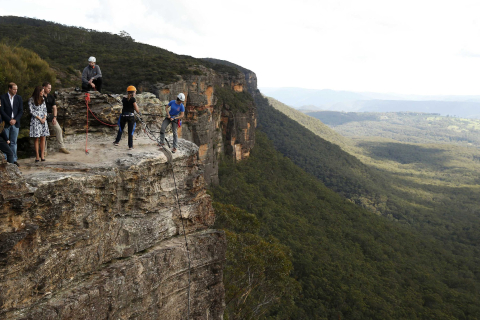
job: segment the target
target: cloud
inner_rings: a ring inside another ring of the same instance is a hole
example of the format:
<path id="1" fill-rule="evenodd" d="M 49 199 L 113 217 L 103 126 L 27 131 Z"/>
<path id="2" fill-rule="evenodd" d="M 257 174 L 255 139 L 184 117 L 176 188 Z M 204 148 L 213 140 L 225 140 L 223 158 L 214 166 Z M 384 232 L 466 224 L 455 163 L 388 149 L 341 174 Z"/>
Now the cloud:
<path id="1" fill-rule="evenodd" d="M 47 8 L 42 1 L 17 0 L 14 6 L 3 6 L 4 14 L 33 16 L 66 24 L 115 33 L 125 30 L 137 41 L 158 46 L 173 52 L 198 57 L 213 57 L 230 61 L 256 71 L 261 86 L 289 86 L 306 88 L 429 94 L 478 94 L 476 76 L 480 71 L 473 58 L 480 56 L 480 47 L 477 43 L 480 33 L 480 23 L 477 14 L 480 10 L 480 2 L 467 0 L 449 2 L 405 0 L 397 1 L 363 0 L 317 0 L 277 1 L 247 0 L 235 2 L 217 0 L 189 1 L 185 0 L 167 1 L 141 0 L 132 4 L 124 0 L 92 0 L 86 5 L 80 2 L 51 0 Z"/>

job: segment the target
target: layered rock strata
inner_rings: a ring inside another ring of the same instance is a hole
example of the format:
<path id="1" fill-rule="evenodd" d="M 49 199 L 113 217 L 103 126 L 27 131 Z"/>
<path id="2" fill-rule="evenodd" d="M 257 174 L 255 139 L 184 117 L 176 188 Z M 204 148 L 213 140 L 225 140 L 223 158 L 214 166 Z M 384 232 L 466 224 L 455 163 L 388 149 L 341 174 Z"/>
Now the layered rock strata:
<path id="1" fill-rule="evenodd" d="M 185 103 L 186 109 L 185 118 L 182 125 L 178 130 L 179 137 L 194 142 L 199 148 L 199 157 L 204 165 L 204 178 L 208 184 L 218 184 L 218 169 L 219 155 L 224 154 L 231 155 L 237 160 L 247 159 L 254 144 L 256 121 L 256 108 L 253 101 L 240 110 L 236 110 L 227 103 L 218 103 L 214 88 L 227 87 L 238 93 L 250 88 L 257 81 L 252 75 L 247 82 L 245 74 L 239 72 L 237 78 L 227 74 L 220 75 L 210 69 L 202 68 L 202 75 L 192 76 L 169 85 L 159 84 L 149 87 L 154 93 L 145 92 L 137 95 L 137 103 L 144 119 L 158 138 L 161 124 L 165 116 L 165 106 L 181 92 L 185 93 L 186 99 Z M 58 92 L 57 105 L 59 106 L 58 117 L 61 126 L 65 128 L 65 140 L 70 142 L 83 139 L 87 128 L 87 122 L 85 94 L 71 89 L 65 89 Z M 88 130 L 94 140 L 98 136 L 112 135 L 112 128 L 100 122 L 112 125 L 116 124 L 122 109 L 121 99 L 123 95 L 109 95 L 91 91 L 90 96 L 89 107 L 98 119 L 89 114 Z M 49 150 L 56 150 L 56 141 L 50 137 Z"/>
<path id="2" fill-rule="evenodd" d="M 224 304 L 222 272 L 225 255 L 225 238 L 222 232 L 207 229 L 215 220 L 210 198 L 206 193 L 202 165 L 197 158 L 198 148 L 191 142 L 180 140 L 180 151 L 172 155 L 165 151 L 161 153 L 153 142 L 139 137 L 134 151 L 119 149 L 103 142 L 92 142 L 90 155 L 86 156 L 83 150 L 70 145 L 71 155 L 56 154 L 48 157 L 47 162 L 35 164 L 31 159 L 21 161 L 22 174 L 16 166 L 0 161 L 0 178 L 3 183 L 0 194 L 0 319 L 185 319 L 187 315 L 188 297 L 188 264 L 182 222 L 185 226 L 190 254 L 191 273 L 190 296 L 190 319 L 222 319 Z M 180 211 L 176 199 L 177 189 L 179 198 Z M 167 160 L 172 157 L 171 165 Z"/>
<path id="3" fill-rule="evenodd" d="M 215 93 L 217 88 L 228 88 L 236 92 L 248 92 L 252 93 L 256 91 L 256 76 L 253 72 L 245 73 L 239 71 L 236 75 L 218 73 L 210 69 L 198 65 L 199 75 L 184 76 L 183 80 L 170 84 L 145 84 L 144 89 L 152 91 L 161 101 L 169 101 L 174 99 L 180 91 L 186 95 L 186 117 L 180 133 L 181 137 L 193 142 L 199 146 L 199 156 L 205 167 L 205 178 L 208 184 L 218 184 L 218 167 L 219 155 L 223 154 L 232 155 L 237 161 L 248 157 L 255 141 L 255 132 L 257 115 L 255 106 L 253 102 L 244 106 L 243 110 L 235 110 L 227 103 L 219 104 Z"/>

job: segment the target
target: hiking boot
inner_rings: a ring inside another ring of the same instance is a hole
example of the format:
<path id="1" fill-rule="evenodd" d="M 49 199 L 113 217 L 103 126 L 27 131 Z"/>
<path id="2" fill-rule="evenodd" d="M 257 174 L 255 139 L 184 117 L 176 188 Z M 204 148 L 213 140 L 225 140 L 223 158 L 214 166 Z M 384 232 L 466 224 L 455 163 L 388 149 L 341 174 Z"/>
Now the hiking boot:
<path id="1" fill-rule="evenodd" d="M 171 152 L 174 153 L 177 151 L 176 147 L 175 149 L 174 147 Z"/>
<path id="2" fill-rule="evenodd" d="M 119 146 L 119 143 L 115 141 L 113 142 L 114 146 Z"/>
<path id="3" fill-rule="evenodd" d="M 70 152 L 68 150 L 64 148 L 60 148 L 59 151 L 65 154 L 70 154 Z"/>

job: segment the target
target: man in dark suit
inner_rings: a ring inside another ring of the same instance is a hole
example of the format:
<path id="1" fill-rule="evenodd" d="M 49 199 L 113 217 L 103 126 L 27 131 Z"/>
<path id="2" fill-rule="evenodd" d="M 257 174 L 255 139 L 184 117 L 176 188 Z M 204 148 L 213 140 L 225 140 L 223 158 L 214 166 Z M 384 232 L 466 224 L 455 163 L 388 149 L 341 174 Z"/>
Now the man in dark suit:
<path id="1" fill-rule="evenodd" d="M 14 155 L 14 163 L 18 166 L 17 159 L 18 161 L 17 152 L 17 139 L 20 127 L 20 120 L 23 114 L 23 102 L 21 96 L 17 95 L 17 91 L 18 87 L 15 83 L 9 83 L 8 88 L 8 93 L 0 96 L 1 107 L 0 108 L 0 113 L 1 117 L 5 123 L 5 132 L 10 142 L 10 147 Z"/>

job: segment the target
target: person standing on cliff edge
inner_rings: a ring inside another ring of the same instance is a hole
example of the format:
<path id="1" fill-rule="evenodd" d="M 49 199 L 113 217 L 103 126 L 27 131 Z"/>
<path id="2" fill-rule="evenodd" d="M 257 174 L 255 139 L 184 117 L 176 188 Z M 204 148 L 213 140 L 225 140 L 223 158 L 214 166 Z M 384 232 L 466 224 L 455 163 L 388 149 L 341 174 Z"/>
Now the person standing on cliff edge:
<path id="1" fill-rule="evenodd" d="M 88 59 L 89 65 L 85 67 L 82 73 L 82 91 L 84 92 L 91 91 L 95 90 L 101 93 L 102 87 L 102 74 L 100 68 L 96 63 L 96 58 L 92 56 Z"/>
<path id="2" fill-rule="evenodd" d="M 122 113 L 119 118 L 118 125 L 119 128 L 116 140 L 112 143 L 116 146 L 118 146 L 121 139 L 124 128 L 126 123 L 128 123 L 128 144 L 129 150 L 133 150 L 133 137 L 136 124 L 135 119 L 134 111 L 140 113 L 139 109 L 136 102 L 135 96 L 137 89 L 133 86 L 129 86 L 127 89 L 127 96 L 122 99 L 123 108 Z"/>
<path id="3" fill-rule="evenodd" d="M 50 82 L 45 82 L 42 84 L 44 91 L 43 97 L 46 104 L 47 112 L 47 122 L 49 126 L 49 130 L 54 131 L 59 145 L 59 151 L 67 154 L 71 153 L 65 148 L 63 137 L 63 133 L 57 119 L 57 108 L 55 98 L 52 94 L 50 94 L 52 88 Z M 45 144 L 45 151 L 47 147 Z"/>
<path id="4" fill-rule="evenodd" d="M 14 155 L 14 162 L 18 167 L 17 146 L 17 138 L 19 133 L 20 125 L 20 120 L 23 114 L 23 101 L 21 96 L 17 95 L 17 91 L 18 87 L 14 82 L 8 84 L 8 93 L 0 96 L 0 103 L 2 107 L 0 109 L 1 118 L 5 121 L 5 131 L 7 138 L 10 142 L 10 148 Z"/>
<path id="5" fill-rule="evenodd" d="M 185 110 L 183 103 L 185 100 L 185 96 L 183 93 L 179 93 L 176 99 L 169 102 L 169 104 L 165 106 L 165 110 L 167 114 L 167 116 L 164 120 L 161 127 L 160 134 L 160 147 L 164 147 L 165 131 L 170 123 L 172 126 L 173 140 L 173 144 L 172 153 L 176 152 L 178 137 L 177 135 L 178 121 L 183 118 Z M 170 111 L 167 110 L 170 106 Z"/>

